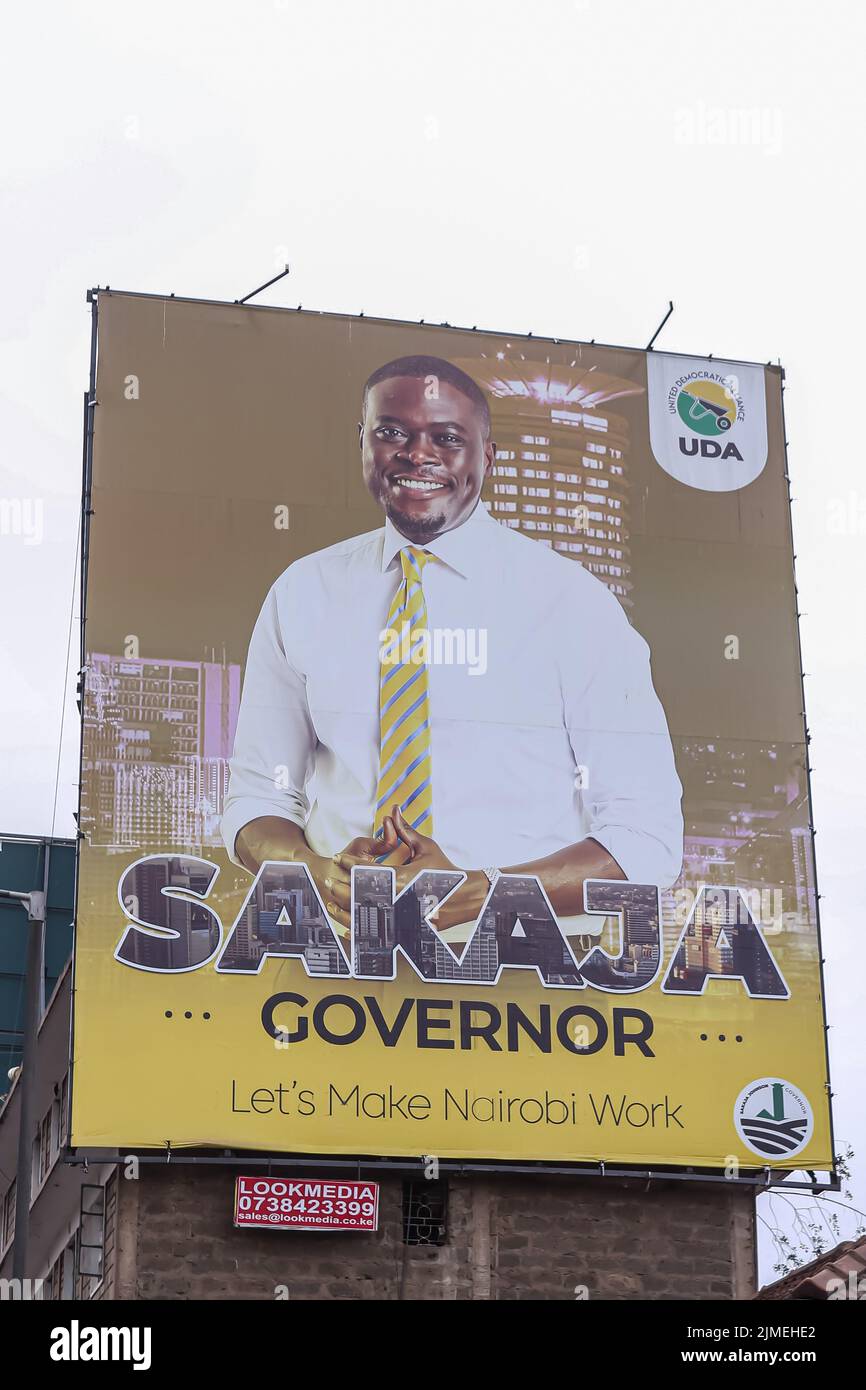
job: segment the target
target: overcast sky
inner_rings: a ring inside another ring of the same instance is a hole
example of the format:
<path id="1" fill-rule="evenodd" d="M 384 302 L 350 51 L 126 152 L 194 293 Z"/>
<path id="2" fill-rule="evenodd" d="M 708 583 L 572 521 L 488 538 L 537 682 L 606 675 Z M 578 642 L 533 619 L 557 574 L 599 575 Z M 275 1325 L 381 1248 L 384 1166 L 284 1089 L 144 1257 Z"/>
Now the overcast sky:
<path id="1" fill-rule="evenodd" d="M 91 285 L 227 299 L 243 296 L 289 260 L 293 273 L 262 301 L 645 346 L 672 298 L 677 306 L 657 345 L 660 349 L 760 361 L 781 359 L 787 370 L 786 405 L 811 749 L 837 1140 L 858 1149 L 857 1204 L 866 1209 L 863 904 L 854 894 L 865 844 L 866 509 L 861 436 L 850 407 L 862 398 L 864 53 L 866 6 L 833 0 L 819 8 L 802 0 L 438 0 L 245 0 L 153 0 L 147 5 L 50 1 L 6 10 L 2 116 L 3 259 L 0 496 L 31 507 L 31 535 L 0 535 L 0 759 L 0 833 L 72 834 L 77 791 L 77 711 L 67 691 L 62 758 L 58 757 L 76 557 L 82 411 L 91 330 L 84 292 Z"/>

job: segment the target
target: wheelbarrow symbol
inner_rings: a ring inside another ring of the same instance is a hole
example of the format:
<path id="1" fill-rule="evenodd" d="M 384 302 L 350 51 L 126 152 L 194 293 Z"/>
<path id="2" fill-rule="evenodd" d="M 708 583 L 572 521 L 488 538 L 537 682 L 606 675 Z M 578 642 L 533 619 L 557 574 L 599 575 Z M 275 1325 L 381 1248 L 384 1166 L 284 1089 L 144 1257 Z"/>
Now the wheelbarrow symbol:
<path id="1" fill-rule="evenodd" d="M 719 430 L 724 431 L 731 427 L 731 422 L 728 416 L 726 408 L 704 399 L 695 397 L 690 402 L 687 413 L 689 420 L 696 422 L 704 419 L 711 414 L 716 417 L 716 425 Z"/>

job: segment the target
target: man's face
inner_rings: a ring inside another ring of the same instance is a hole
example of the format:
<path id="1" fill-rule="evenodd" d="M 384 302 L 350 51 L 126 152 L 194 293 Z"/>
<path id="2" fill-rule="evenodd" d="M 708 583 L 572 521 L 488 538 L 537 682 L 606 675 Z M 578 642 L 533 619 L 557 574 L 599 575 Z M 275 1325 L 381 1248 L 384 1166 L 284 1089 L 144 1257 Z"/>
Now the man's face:
<path id="1" fill-rule="evenodd" d="M 484 437 L 484 421 L 480 409 L 458 389 L 440 380 L 436 399 L 429 399 L 424 378 L 396 377 L 377 384 L 369 390 L 365 419 L 360 428 L 364 480 L 373 497 L 381 504 L 394 525 L 407 539 L 422 544 L 463 523 L 476 506 L 484 479 L 495 458 L 495 445 Z"/>

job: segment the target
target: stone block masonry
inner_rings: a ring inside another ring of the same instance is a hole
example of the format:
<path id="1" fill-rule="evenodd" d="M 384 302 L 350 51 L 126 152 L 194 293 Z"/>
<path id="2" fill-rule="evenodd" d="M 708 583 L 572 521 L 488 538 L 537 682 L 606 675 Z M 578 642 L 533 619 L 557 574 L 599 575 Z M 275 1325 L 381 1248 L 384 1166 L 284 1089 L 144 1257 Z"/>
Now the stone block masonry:
<path id="1" fill-rule="evenodd" d="M 750 1298 L 757 1284 L 754 1191 L 734 1184 L 646 1181 L 536 1175 L 484 1174 L 448 1177 L 447 1241 L 441 1246 L 409 1246 L 403 1243 L 403 1178 L 395 1175 L 365 1174 L 381 1184 L 379 1229 L 375 1234 L 235 1229 L 231 1221 L 235 1170 L 226 1165 L 141 1165 L 137 1181 L 118 1173 L 112 1249 L 115 1253 L 102 1296 L 131 1299 L 448 1300 L 572 1300 L 576 1299 L 720 1300 Z"/>

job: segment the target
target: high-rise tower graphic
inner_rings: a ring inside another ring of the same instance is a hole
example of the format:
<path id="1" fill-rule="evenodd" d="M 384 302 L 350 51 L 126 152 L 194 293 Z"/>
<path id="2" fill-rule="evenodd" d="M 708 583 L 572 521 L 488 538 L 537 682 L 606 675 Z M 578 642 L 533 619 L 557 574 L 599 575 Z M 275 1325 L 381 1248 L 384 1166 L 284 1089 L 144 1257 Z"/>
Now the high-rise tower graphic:
<path id="1" fill-rule="evenodd" d="M 582 367 L 576 359 L 568 366 L 528 360 L 519 351 L 510 356 L 499 352 L 494 358 L 459 362 L 492 398 L 496 451 L 496 462 L 481 496 L 494 518 L 580 563 L 607 586 L 628 609 L 632 585 L 629 537 L 629 430 L 627 420 L 610 407 L 618 399 L 643 393 L 638 383 Z"/>

